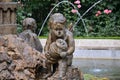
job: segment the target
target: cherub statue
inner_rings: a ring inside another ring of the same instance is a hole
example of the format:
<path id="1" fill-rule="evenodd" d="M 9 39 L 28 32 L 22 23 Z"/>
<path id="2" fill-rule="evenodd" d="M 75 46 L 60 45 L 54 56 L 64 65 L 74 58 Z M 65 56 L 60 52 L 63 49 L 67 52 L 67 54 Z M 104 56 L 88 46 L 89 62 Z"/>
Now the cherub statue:
<path id="1" fill-rule="evenodd" d="M 39 40 L 38 36 L 35 34 L 35 31 L 37 27 L 35 19 L 31 18 L 25 18 L 23 21 L 23 32 L 19 34 L 19 37 L 25 40 L 30 46 L 34 48 L 40 52 L 42 52 L 43 48 L 40 41 Z"/>
<path id="2" fill-rule="evenodd" d="M 66 26 L 66 18 L 60 13 L 56 13 L 54 14 L 53 14 L 50 18 L 48 23 L 50 32 L 49 33 L 46 43 L 45 48 L 44 46 L 44 51 L 47 59 L 50 64 L 58 63 L 58 71 L 60 75 L 58 76 L 61 77 L 65 76 L 66 70 L 66 69 L 69 65 L 70 67 L 72 63 L 73 53 L 75 49 L 75 43 L 74 41 L 72 32 L 67 29 Z M 62 47 L 58 46 L 59 43 L 60 45 L 61 43 Z M 65 49 L 61 49 L 64 48 L 65 46 L 66 44 L 66 48 Z M 48 66 L 50 70 L 50 66 L 48 64 Z M 64 47 L 63 46 L 64 44 Z"/>
<path id="3" fill-rule="evenodd" d="M 30 30 L 35 33 L 35 31 L 37 27 L 37 25 L 35 19 L 31 18 L 26 18 L 22 21 L 23 29 L 24 30 Z"/>

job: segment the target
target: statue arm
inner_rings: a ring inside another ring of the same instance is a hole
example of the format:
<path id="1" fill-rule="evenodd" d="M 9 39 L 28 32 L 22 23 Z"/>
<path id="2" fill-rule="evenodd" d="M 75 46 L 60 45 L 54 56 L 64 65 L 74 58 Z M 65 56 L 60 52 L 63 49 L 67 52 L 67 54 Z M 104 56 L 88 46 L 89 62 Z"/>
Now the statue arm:
<path id="1" fill-rule="evenodd" d="M 69 34 L 68 39 L 68 48 L 67 53 L 68 55 L 72 55 L 75 49 L 75 42 L 73 36 L 73 34 Z"/>

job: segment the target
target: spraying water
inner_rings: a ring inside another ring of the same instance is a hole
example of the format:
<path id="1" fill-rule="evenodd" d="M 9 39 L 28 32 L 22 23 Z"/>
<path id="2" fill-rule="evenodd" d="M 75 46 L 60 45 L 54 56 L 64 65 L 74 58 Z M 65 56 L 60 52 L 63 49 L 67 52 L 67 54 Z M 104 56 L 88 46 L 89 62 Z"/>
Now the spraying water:
<path id="1" fill-rule="evenodd" d="M 73 26 L 73 30 L 74 28 L 78 23 L 80 20 L 82 21 L 85 31 L 88 37 L 88 31 L 84 21 L 83 18 L 90 10 L 102 1 L 103 0 L 100 0 L 96 2 L 89 8 L 81 15 L 79 11 L 78 13 L 77 7 L 72 3 L 68 1 L 62 1 L 55 5 L 51 10 L 44 21 L 40 30 L 38 36 L 40 35 L 45 24 L 51 14 L 56 7 L 63 3 L 67 3 L 71 5 L 73 8 L 77 10 L 76 14 L 79 16 L 77 20 Z M 97 69 L 95 60 L 94 59 L 94 55 L 93 58 L 93 62 L 95 73 L 97 71 L 98 73 L 99 69 Z M 96 75 L 95 74 L 95 76 L 96 76 Z"/>
<path id="2" fill-rule="evenodd" d="M 72 3 L 68 1 L 62 1 L 60 2 L 53 7 L 49 13 L 44 21 L 40 30 L 38 36 L 40 35 L 43 28 L 47 20 L 53 11 L 56 7 L 63 3 L 67 3 L 71 5 L 73 8 L 77 10 L 77 9 L 75 5 Z M 77 15 L 82 19 L 81 14 L 77 11 Z M 74 26 L 75 26 L 75 25 L 74 24 Z"/>
<path id="3" fill-rule="evenodd" d="M 78 23 L 81 19 L 86 33 L 88 37 L 88 32 L 87 28 L 83 19 L 83 16 L 87 14 L 90 10 L 102 1 L 103 0 L 100 0 L 95 3 L 83 13 L 82 17 L 80 13 L 80 12 L 77 11 L 77 14 L 79 17 L 76 22 L 73 26 L 73 30 L 74 28 Z M 63 3 L 67 3 L 71 5 L 73 8 L 77 10 L 76 6 L 72 3 L 68 1 L 62 1 L 60 2 L 53 7 L 49 13 L 44 21 L 40 30 L 38 36 L 40 35 L 45 24 L 51 14 L 56 7 Z"/>

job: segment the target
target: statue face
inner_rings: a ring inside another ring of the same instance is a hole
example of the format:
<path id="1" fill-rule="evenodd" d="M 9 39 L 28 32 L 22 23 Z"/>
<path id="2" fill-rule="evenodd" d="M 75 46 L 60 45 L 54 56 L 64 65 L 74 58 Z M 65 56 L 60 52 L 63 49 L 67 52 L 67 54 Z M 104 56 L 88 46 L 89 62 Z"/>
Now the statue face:
<path id="1" fill-rule="evenodd" d="M 52 32 L 58 37 L 62 37 L 65 33 L 65 29 L 64 24 L 56 23 L 52 25 L 52 29 L 53 27 Z"/>

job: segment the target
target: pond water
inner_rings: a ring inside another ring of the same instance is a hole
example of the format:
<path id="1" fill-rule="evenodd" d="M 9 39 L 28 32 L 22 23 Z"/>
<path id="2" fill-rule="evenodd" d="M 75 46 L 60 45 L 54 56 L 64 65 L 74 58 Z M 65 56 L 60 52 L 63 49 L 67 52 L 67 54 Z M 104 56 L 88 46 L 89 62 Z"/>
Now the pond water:
<path id="1" fill-rule="evenodd" d="M 106 77 L 110 79 L 111 80 L 120 80 L 120 60 L 118 59 L 108 59 L 110 60 L 106 59 L 108 60 L 103 59 L 105 60 L 101 59 L 77 59 L 79 58 L 75 59 L 74 57 L 73 61 L 73 65 L 77 67 L 81 70 L 83 74 L 91 74 L 97 77 Z"/>

